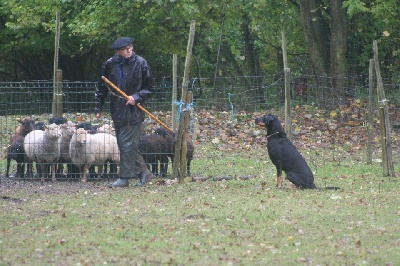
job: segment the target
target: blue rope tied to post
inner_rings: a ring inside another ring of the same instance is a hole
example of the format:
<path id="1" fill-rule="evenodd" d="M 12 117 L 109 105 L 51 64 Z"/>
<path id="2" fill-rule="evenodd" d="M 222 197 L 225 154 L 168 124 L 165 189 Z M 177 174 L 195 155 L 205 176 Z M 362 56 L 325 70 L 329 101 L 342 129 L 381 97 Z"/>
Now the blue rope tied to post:
<path id="1" fill-rule="evenodd" d="M 191 103 L 187 105 L 187 109 L 190 110 L 191 110 L 192 107 L 195 107 L 195 102 L 192 101 Z"/>
<path id="2" fill-rule="evenodd" d="M 176 120 L 178 121 L 180 120 L 180 116 L 182 109 L 182 108 L 185 104 L 184 102 L 180 101 L 176 101 L 174 102 L 178 107 L 177 117 Z M 195 107 L 195 102 L 192 101 L 191 103 L 186 105 L 186 108 L 189 110 L 191 110 L 191 108 Z"/>
<path id="3" fill-rule="evenodd" d="M 228 93 L 228 98 L 231 108 L 231 119 L 233 122 L 234 118 L 234 107 L 232 102 L 231 101 L 231 96 L 234 94 Z"/>
<path id="4" fill-rule="evenodd" d="M 182 108 L 182 107 L 185 103 L 181 101 L 176 101 L 174 102 L 178 107 L 177 119 L 175 120 L 179 121 L 180 120 L 180 116 Z"/>

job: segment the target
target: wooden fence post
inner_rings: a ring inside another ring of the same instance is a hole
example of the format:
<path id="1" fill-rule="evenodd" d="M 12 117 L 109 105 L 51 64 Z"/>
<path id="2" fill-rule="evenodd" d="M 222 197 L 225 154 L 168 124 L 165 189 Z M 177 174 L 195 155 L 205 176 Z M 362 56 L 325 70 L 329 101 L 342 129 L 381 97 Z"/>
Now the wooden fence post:
<path id="1" fill-rule="evenodd" d="M 388 106 L 388 101 L 385 96 L 382 79 L 380 71 L 380 66 L 378 56 L 378 49 L 377 42 L 375 39 L 373 42 L 374 62 L 376 74 L 377 82 L 377 90 L 379 106 L 380 122 L 381 133 L 382 151 L 382 156 L 383 176 L 395 176 L 393 163 L 392 158 L 391 136 L 390 131 L 390 124 Z"/>
<path id="2" fill-rule="evenodd" d="M 63 93 L 62 88 L 63 79 L 62 75 L 62 71 L 61 69 L 57 69 L 56 74 L 56 79 L 54 83 L 54 94 L 53 103 L 55 106 L 55 112 L 53 112 L 53 117 L 61 117 L 63 114 L 63 102 L 62 97 Z"/>
<path id="3" fill-rule="evenodd" d="M 291 115 L 291 102 L 290 89 L 291 91 L 290 84 L 290 68 L 288 67 L 287 54 L 286 40 L 284 32 L 282 30 L 282 50 L 284 66 L 285 89 L 285 131 L 288 139 L 291 140 L 291 126 L 292 122 Z"/>
<path id="4" fill-rule="evenodd" d="M 368 107 L 369 111 L 368 116 L 367 133 L 368 131 L 367 152 L 367 164 L 372 164 L 372 151 L 373 131 L 373 125 L 372 127 L 373 119 L 372 115 L 373 111 L 373 97 L 374 89 L 373 91 L 374 85 L 373 79 L 374 73 L 373 74 L 374 64 L 374 60 L 370 58 L 369 63 L 369 88 Z"/>
<path id="5" fill-rule="evenodd" d="M 177 99 L 177 63 L 178 65 L 177 58 L 177 54 L 173 54 L 173 81 L 172 100 L 172 113 L 171 117 L 172 121 L 171 122 L 173 131 L 176 132 L 177 126 L 177 107 L 175 102 Z"/>
<path id="6" fill-rule="evenodd" d="M 196 20 L 192 20 L 190 26 L 190 30 L 185 64 L 185 68 L 182 86 L 182 96 L 181 101 L 185 104 L 185 108 L 181 111 L 179 124 L 178 129 L 176 136 L 177 138 L 175 147 L 175 151 L 172 178 L 178 178 L 180 184 L 184 182 L 184 178 L 186 166 L 186 152 L 187 154 L 186 145 L 186 138 L 187 130 L 189 122 L 189 110 L 192 100 L 192 93 L 188 89 L 188 84 L 191 67 L 192 51 L 194 40 Z"/>
<path id="7" fill-rule="evenodd" d="M 59 56 L 59 51 L 60 29 L 60 12 L 59 10 L 56 14 L 56 19 L 55 40 L 54 57 L 53 80 L 53 94 L 52 111 L 52 115 L 53 117 L 62 116 L 62 72 L 59 68 L 58 70 Z"/>

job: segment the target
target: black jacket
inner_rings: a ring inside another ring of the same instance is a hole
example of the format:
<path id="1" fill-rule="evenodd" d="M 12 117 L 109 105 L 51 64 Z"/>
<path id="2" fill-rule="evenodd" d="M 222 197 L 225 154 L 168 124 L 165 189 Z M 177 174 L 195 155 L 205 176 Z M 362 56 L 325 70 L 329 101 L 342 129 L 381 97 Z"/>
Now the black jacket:
<path id="1" fill-rule="evenodd" d="M 135 53 L 132 57 L 125 59 L 119 55 L 115 55 L 106 61 L 102 67 L 102 76 L 104 76 L 117 86 L 128 95 L 131 95 L 135 100 L 137 104 L 144 104 L 145 100 L 152 94 L 153 88 L 153 81 L 151 75 L 151 70 L 146 60 Z M 114 89 L 110 87 L 110 113 L 115 126 L 125 126 L 129 124 L 137 124 L 144 121 L 144 113 L 135 105 L 126 105 L 127 100 L 118 94 Z M 106 85 L 101 78 L 97 86 L 95 94 L 95 112 L 98 113 L 102 112 L 102 107 L 109 91 Z M 122 84 L 121 81 L 120 64 L 122 67 Z"/>

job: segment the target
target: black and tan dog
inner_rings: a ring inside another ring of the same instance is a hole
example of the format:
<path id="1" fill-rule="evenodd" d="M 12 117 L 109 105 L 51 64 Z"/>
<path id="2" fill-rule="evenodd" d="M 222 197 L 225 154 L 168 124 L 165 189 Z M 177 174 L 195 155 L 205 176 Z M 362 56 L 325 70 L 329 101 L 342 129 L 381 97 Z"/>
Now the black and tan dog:
<path id="1" fill-rule="evenodd" d="M 314 178 L 313 173 L 303 157 L 286 135 L 280 121 L 276 115 L 267 114 L 254 120 L 256 124 L 267 128 L 267 138 L 268 140 L 267 147 L 270 159 L 277 169 L 277 187 L 282 187 L 282 170 L 287 174 L 287 179 L 299 188 L 315 189 Z"/>

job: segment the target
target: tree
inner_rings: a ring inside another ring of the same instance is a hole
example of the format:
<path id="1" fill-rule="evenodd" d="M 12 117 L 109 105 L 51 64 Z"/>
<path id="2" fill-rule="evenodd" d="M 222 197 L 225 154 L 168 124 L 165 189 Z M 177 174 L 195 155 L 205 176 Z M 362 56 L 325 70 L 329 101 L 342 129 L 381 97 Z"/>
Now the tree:
<path id="1" fill-rule="evenodd" d="M 320 86 L 319 94 L 320 104 L 325 107 L 328 105 L 336 106 L 342 99 L 346 97 L 344 87 L 344 78 L 346 74 L 346 69 L 347 63 L 346 59 L 347 39 L 347 18 L 346 9 L 342 7 L 342 0 L 329 0 L 329 2 L 324 0 L 300 0 L 301 14 L 305 38 L 312 65 L 317 79 Z M 329 84 L 335 89 L 329 89 L 324 92 L 323 87 Z M 329 83 L 328 75 L 331 78 Z"/>
<path id="2" fill-rule="evenodd" d="M 183 63 L 186 51 L 188 27 L 192 19 L 196 20 L 196 35 L 193 58 L 195 76 L 213 78 L 218 65 L 218 75 L 229 76 L 273 75 L 282 72 L 281 31 L 285 31 L 287 42 L 291 72 L 297 76 L 310 74 L 311 67 L 321 87 L 327 86 L 335 88 L 335 93 L 321 97 L 337 101 L 348 96 L 344 77 L 350 73 L 359 75 L 367 72 L 372 40 L 379 39 L 380 57 L 389 64 L 382 64 L 383 73 L 399 80 L 400 66 L 393 61 L 400 55 L 398 27 L 400 23 L 397 17 L 400 11 L 396 0 L 270 0 L 233 0 L 223 1 L 199 0 L 163 1 L 133 0 L 129 1 L 113 0 L 106 1 L 94 0 L 60 1 L 42 0 L 4 1 L 0 7 L 0 47 L 2 51 L 0 58 L 0 78 L 4 80 L 51 79 L 53 71 L 55 13 L 61 10 L 60 67 L 63 71 L 64 79 L 77 80 L 97 80 L 101 63 L 114 53 L 109 47 L 116 37 L 131 36 L 135 38 L 135 51 L 150 61 L 155 77 L 171 76 L 172 54 L 177 54 Z M 217 51 L 222 55 L 217 62 Z"/>
<path id="3" fill-rule="evenodd" d="M 352 27 L 350 31 L 350 38 L 351 42 L 349 48 L 353 51 L 357 49 L 363 51 L 353 58 L 354 68 L 368 68 L 368 61 L 372 56 L 372 41 L 377 40 L 379 44 L 379 57 L 382 63 L 381 66 L 382 75 L 387 78 L 391 78 L 395 84 L 400 82 L 400 65 L 396 63 L 400 55 L 400 33 L 398 30 L 400 27 L 400 23 L 398 16 L 400 13 L 400 7 L 397 0 L 371 0 L 367 1 L 355 0 L 347 0 L 342 3 L 348 10 L 348 15 L 352 22 Z"/>

